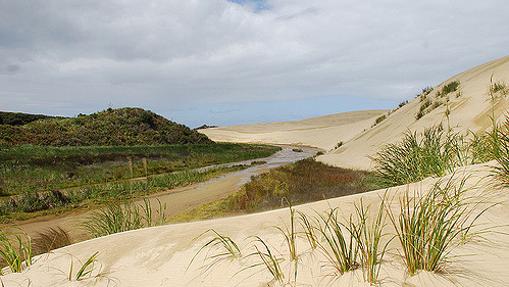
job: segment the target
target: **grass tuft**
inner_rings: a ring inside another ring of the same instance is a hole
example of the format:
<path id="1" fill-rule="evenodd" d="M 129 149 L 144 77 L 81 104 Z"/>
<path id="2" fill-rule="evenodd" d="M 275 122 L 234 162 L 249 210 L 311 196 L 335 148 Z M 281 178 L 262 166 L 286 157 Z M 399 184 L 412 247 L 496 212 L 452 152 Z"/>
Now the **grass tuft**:
<path id="1" fill-rule="evenodd" d="M 107 235 L 141 228 L 164 224 L 166 220 L 165 213 L 166 205 L 157 200 L 158 204 L 156 211 L 154 215 L 152 205 L 149 199 L 145 198 L 142 204 L 130 203 L 126 203 L 122 205 L 118 203 L 111 203 L 104 209 L 95 212 L 84 222 L 83 226 L 92 237 L 99 237 Z"/>
<path id="2" fill-rule="evenodd" d="M 52 250 L 60 248 L 71 244 L 72 242 L 71 238 L 69 233 L 60 227 L 56 227 L 54 228 L 52 227 L 37 233 L 33 240 L 33 245 L 34 251 L 38 254 L 50 252 Z"/>
<path id="3" fill-rule="evenodd" d="M 465 244 L 465 238 L 471 238 L 472 230 L 478 218 L 484 213 L 486 209 L 475 210 L 476 204 L 469 203 L 466 197 L 465 178 L 461 180 L 459 184 L 455 184 L 452 178 L 445 182 L 437 182 L 429 192 L 421 195 L 407 191 L 400 200 L 400 207 L 399 214 L 395 214 L 391 209 L 387 208 L 390 220 L 396 231 L 396 236 L 402 248 L 402 256 L 409 275 L 415 275 L 420 269 L 432 272 L 444 272 L 451 260 L 451 252 L 461 244 Z"/>

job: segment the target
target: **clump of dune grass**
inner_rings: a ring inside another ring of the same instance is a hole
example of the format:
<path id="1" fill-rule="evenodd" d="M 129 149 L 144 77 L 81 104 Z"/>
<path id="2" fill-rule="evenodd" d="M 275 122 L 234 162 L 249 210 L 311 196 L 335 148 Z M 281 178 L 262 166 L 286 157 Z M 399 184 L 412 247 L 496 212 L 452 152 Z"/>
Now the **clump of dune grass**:
<path id="1" fill-rule="evenodd" d="M 454 249 L 467 241 L 474 234 L 473 230 L 478 219 L 487 209 L 476 209 L 477 203 L 471 202 L 471 198 L 466 198 L 465 177 L 457 183 L 452 178 L 445 182 L 438 181 L 427 193 L 421 195 L 407 191 L 400 200 L 400 209 L 398 214 L 387 208 L 390 220 L 396 231 L 396 236 L 402 248 L 401 254 L 408 274 L 413 276 L 420 270 L 441 273 L 445 272 L 453 257 L 451 253 Z"/>
<path id="2" fill-rule="evenodd" d="M 298 211 L 299 221 L 302 230 L 301 235 L 306 239 L 310 246 L 311 250 L 315 250 L 317 248 L 319 239 L 317 232 L 316 223 L 316 219 L 315 221 L 313 217 L 308 217 L 305 213 L 299 212 Z"/>
<path id="3" fill-rule="evenodd" d="M 381 182 L 387 185 L 397 185 L 409 183 L 421 180 L 429 176 L 443 176 L 448 172 L 452 172 L 456 167 L 465 165 L 470 163 L 470 156 L 468 153 L 468 146 L 466 138 L 460 134 L 450 131 L 446 131 L 440 126 L 425 130 L 419 137 L 416 133 L 407 132 L 399 143 L 386 145 L 382 150 L 375 155 L 374 160 L 376 173 Z"/>
<path id="4" fill-rule="evenodd" d="M 14 273 L 18 273 L 23 271 L 25 267 L 31 266 L 33 262 L 32 242 L 30 236 L 23 233 L 7 233 L 3 231 L 0 231 L 0 258 L 8 267 L 10 271 Z M 1 269 L 0 272 L 1 275 Z"/>
<path id="5" fill-rule="evenodd" d="M 33 240 L 33 246 L 35 253 L 39 254 L 44 253 L 50 252 L 52 250 L 60 248 L 71 244 L 72 242 L 70 234 L 66 231 L 60 227 L 52 227 L 37 233 Z"/>
<path id="6" fill-rule="evenodd" d="M 492 134 L 491 140 L 493 148 L 493 156 L 496 160 L 499 165 L 494 167 L 495 174 L 498 180 L 503 184 L 507 186 L 509 185 L 509 135 L 507 131 L 509 127 L 509 120 L 507 120 L 504 127 L 495 129 Z"/>
<path id="7" fill-rule="evenodd" d="M 277 282 L 283 285 L 285 277 L 283 270 L 280 263 L 285 260 L 284 259 L 277 257 L 273 252 L 269 246 L 263 239 L 258 236 L 254 236 L 254 247 L 255 251 L 247 255 L 246 257 L 257 257 L 260 261 L 247 266 L 239 271 L 238 273 L 255 268 L 261 267 L 265 270 L 271 274 L 273 282 Z"/>
<path id="8" fill-rule="evenodd" d="M 157 199 L 158 205 L 154 215 L 152 205 L 149 199 L 145 198 L 143 204 L 131 203 L 120 204 L 118 203 L 111 203 L 104 209 L 94 212 L 86 221 L 83 225 L 89 234 L 94 237 L 98 237 L 121 232 L 164 224 L 166 220 L 165 213 L 166 207 Z"/>
<path id="9" fill-rule="evenodd" d="M 280 227 L 275 228 L 280 231 L 284 238 L 288 249 L 290 260 L 293 264 L 293 278 L 296 283 L 297 278 L 299 254 L 298 254 L 296 242 L 298 237 L 298 234 L 296 230 L 296 213 L 295 209 L 290 206 L 289 208 L 290 212 L 290 225 L 284 228 Z"/>
<path id="10" fill-rule="evenodd" d="M 326 258 L 328 265 L 334 269 L 337 274 L 341 275 L 349 271 L 355 270 L 359 267 L 358 258 L 358 246 L 350 229 L 339 221 L 337 209 L 331 209 L 326 215 L 320 215 L 320 224 L 318 228 L 322 240 L 318 241 L 317 244 L 318 248 Z"/>
<path id="11" fill-rule="evenodd" d="M 79 264 L 81 264 L 81 265 L 77 272 L 73 275 L 74 270 L 73 269 L 73 263 L 72 259 L 71 261 L 68 273 L 68 280 L 71 281 L 75 280 L 76 281 L 80 281 L 91 278 L 93 273 L 96 269 L 97 255 L 98 257 L 99 252 L 96 252 L 90 256 L 85 262 Z"/>
<path id="12" fill-rule="evenodd" d="M 230 237 L 219 233 L 213 229 L 210 229 L 198 236 L 197 239 L 205 235 L 212 232 L 213 238 L 208 241 L 201 247 L 193 257 L 188 265 L 187 270 L 192 265 L 197 256 L 207 249 L 208 249 L 204 261 L 206 261 L 205 267 L 203 269 L 203 273 L 208 271 L 218 264 L 226 260 L 233 260 L 242 258 L 242 253 L 240 249 L 238 244 Z"/>
<path id="13" fill-rule="evenodd" d="M 383 245 L 382 243 L 382 239 L 389 235 L 384 232 L 386 226 L 385 217 L 385 212 L 384 208 L 385 204 L 385 196 L 379 205 L 375 216 L 373 218 L 370 212 L 370 207 L 364 205 L 362 199 L 361 199 L 360 203 L 355 205 L 356 215 L 356 222 L 351 221 L 350 230 L 358 245 L 360 266 L 363 271 L 365 281 L 373 285 L 379 284 L 379 279 L 381 264 L 387 250 L 388 245 L 392 239 L 387 240 Z"/>

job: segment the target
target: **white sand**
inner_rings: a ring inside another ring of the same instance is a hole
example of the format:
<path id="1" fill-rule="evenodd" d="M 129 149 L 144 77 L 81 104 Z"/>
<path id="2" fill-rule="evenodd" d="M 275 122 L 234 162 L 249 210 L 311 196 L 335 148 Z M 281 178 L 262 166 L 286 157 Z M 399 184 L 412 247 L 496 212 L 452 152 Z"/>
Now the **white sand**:
<path id="1" fill-rule="evenodd" d="M 334 148 L 339 141 L 347 142 L 366 129 L 370 128 L 378 116 L 385 112 L 384 110 L 367 110 L 369 111 L 348 112 L 307 119 L 299 121 L 281 122 L 264 124 L 244 125 L 225 127 L 206 129 L 199 131 L 205 134 L 214 141 L 227 142 L 287 144 L 312 146 L 327 150 Z"/>
<path id="2" fill-rule="evenodd" d="M 275 253 L 286 260 L 281 264 L 288 280 L 290 267 L 288 253 L 281 235 L 272 226 L 282 226 L 288 223 L 288 210 L 284 209 L 257 214 L 192 223 L 163 226 L 117 234 L 84 242 L 63 248 L 37 258 L 36 263 L 25 272 L 17 274 L 9 274 L 1 278 L 6 286 L 28 286 L 26 282 L 31 282 L 31 286 L 173 286 L 266 286 L 271 279 L 270 273 L 261 268 L 250 269 L 235 275 L 246 266 L 256 262 L 256 257 L 246 260 L 225 261 L 218 264 L 207 274 L 202 274 L 202 267 L 208 265 L 200 255 L 186 272 L 191 259 L 202 245 L 211 237 L 205 237 L 193 242 L 196 236 L 211 228 L 228 235 L 238 242 L 245 255 L 253 251 L 249 236 L 258 235 L 270 243 Z M 462 286 L 506 286 L 509 281 L 509 274 L 506 269 L 509 263 L 509 247 L 507 235 L 493 234 L 487 236 L 493 241 L 489 244 L 467 244 L 454 251 L 453 255 L 457 256 L 447 270 L 450 274 L 439 275 L 422 272 L 416 276 L 407 278 L 397 250 L 399 246 L 398 241 L 392 241 L 389 252 L 382 267 L 383 286 L 454 286 L 449 280 L 457 281 Z M 336 283 L 329 285 L 332 270 L 327 268 L 324 256 L 317 250 L 310 252 L 307 243 L 303 240 L 298 240 L 298 252 L 301 256 L 298 277 L 298 286 L 367 286 L 362 279 L 362 273 L 358 271 L 334 278 Z M 346 217 L 353 212 L 353 203 L 363 198 L 365 204 L 376 205 L 384 190 L 349 196 L 297 206 L 298 209 L 310 215 L 326 210 L 331 207 L 339 207 L 342 215 Z M 84 260 L 96 251 L 99 251 L 98 272 L 100 266 L 103 274 L 99 277 L 78 282 L 67 280 L 70 263 L 74 259 L 74 270 L 79 268 L 78 259 Z M 480 223 L 501 226 L 509 222 L 509 188 L 492 194 L 501 204 L 488 211 Z M 489 195 L 486 191 L 493 178 L 488 178 L 487 165 L 463 168 L 455 175 L 458 179 L 467 174 L 471 176 L 468 180 L 467 187 L 477 186 L 484 188 L 471 191 L 472 194 Z M 410 190 L 426 191 L 437 179 L 427 179 L 423 181 L 409 186 Z M 392 209 L 398 211 L 397 196 L 408 187 L 396 187 L 387 191 L 393 199 Z M 507 226 L 498 231 L 509 232 Z M 393 229 L 389 225 L 388 232 Z"/>

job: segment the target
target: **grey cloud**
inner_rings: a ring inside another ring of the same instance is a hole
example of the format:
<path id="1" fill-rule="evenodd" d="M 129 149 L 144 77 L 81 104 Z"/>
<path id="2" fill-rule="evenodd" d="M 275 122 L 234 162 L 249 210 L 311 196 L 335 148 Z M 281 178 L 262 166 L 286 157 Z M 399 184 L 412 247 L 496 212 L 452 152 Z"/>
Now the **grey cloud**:
<path id="1" fill-rule="evenodd" d="M 3 109 L 43 111 L 50 110 L 51 103 L 58 103 L 59 111 L 71 113 L 81 108 L 91 111 L 104 107 L 104 101 L 117 105 L 162 106 L 177 109 L 182 106 L 218 103 L 303 99 L 323 96 L 350 97 L 359 99 L 382 99 L 396 102 L 412 95 L 423 86 L 437 83 L 455 73 L 507 53 L 509 24 L 507 17 L 509 6 L 502 0 L 470 1 L 448 1 L 436 0 L 421 2 L 400 0 L 366 1 L 334 0 L 306 1 L 274 0 L 265 2 L 268 9 L 257 10 L 224 0 L 190 1 L 173 0 L 137 1 L 18 1 L 0 0 L 0 85 L 3 89 L 0 99 Z M 5 94 L 27 94 L 7 100 Z"/>

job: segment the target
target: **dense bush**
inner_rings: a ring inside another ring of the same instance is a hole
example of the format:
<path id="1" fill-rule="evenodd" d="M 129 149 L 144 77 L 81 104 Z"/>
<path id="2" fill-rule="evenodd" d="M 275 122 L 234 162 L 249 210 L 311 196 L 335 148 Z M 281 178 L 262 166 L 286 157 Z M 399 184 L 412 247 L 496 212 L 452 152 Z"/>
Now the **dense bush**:
<path id="1" fill-rule="evenodd" d="M 137 108 L 124 108 L 120 109 L 110 109 L 88 115 L 81 115 L 75 118 L 41 119 L 22 126 L 0 125 L 0 145 L 17 145 L 26 144 L 56 146 L 86 146 L 93 145 L 108 146 L 115 145 L 168 144 L 183 144 L 212 143 L 207 137 L 183 125 L 168 120 L 152 112 Z"/>
<path id="2" fill-rule="evenodd" d="M 0 111 L 0 125 L 10 125 L 17 126 L 24 125 L 31 122 L 42 119 L 55 118 L 62 118 L 60 117 L 56 117 L 39 114 L 28 114 L 24 113 L 8 112 L 4 112 Z"/>

